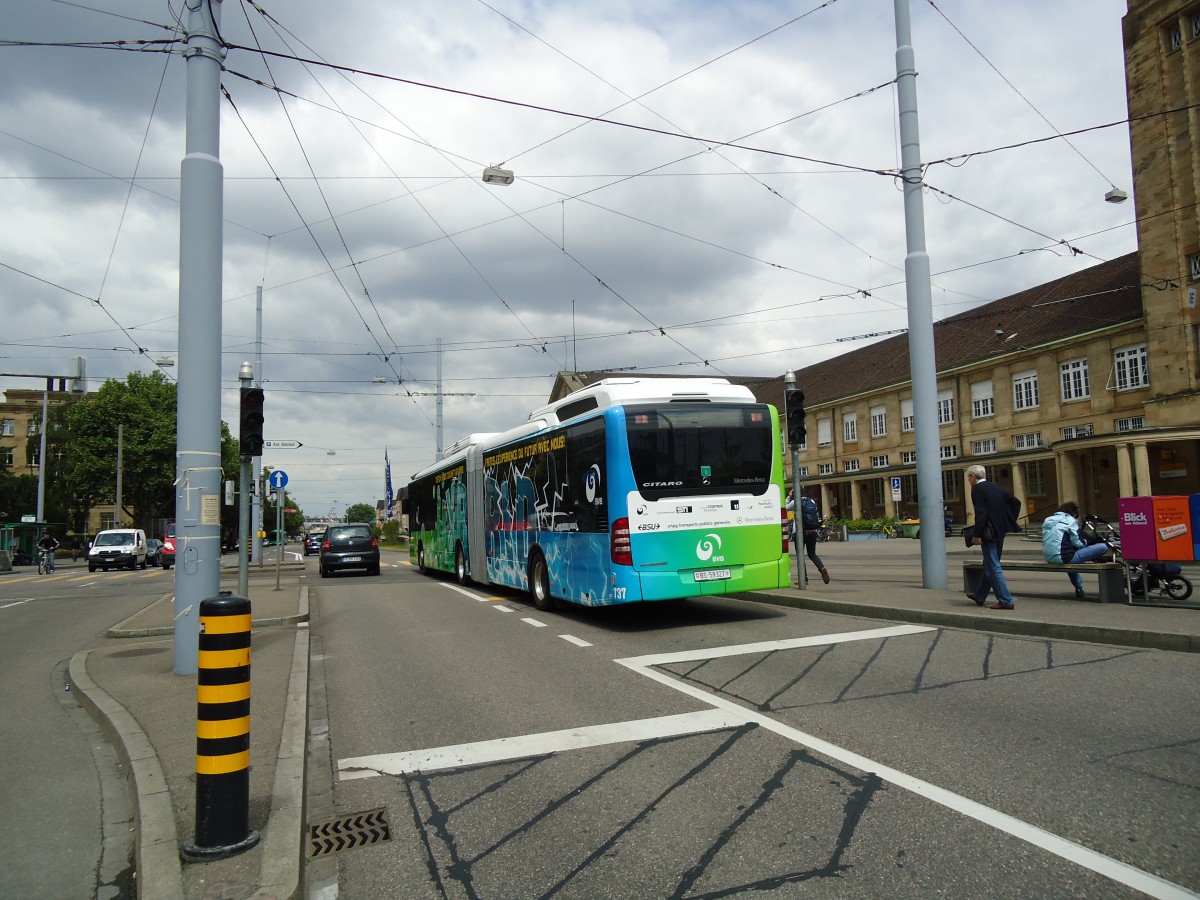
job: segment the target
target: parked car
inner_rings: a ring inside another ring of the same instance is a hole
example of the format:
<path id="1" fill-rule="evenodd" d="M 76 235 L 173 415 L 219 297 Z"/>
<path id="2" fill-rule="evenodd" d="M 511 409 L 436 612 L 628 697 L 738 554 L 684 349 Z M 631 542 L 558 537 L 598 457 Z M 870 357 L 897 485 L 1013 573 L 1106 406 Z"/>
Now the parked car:
<path id="1" fill-rule="evenodd" d="M 372 534 L 371 526 L 363 523 L 333 525 L 326 529 L 319 553 L 319 572 L 322 577 L 328 577 L 332 572 L 347 569 L 365 569 L 369 575 L 380 575 L 380 554 L 377 540 Z"/>
<path id="2" fill-rule="evenodd" d="M 98 567 L 107 571 L 110 567 L 126 567 L 130 569 L 146 568 L 147 541 L 144 530 L 139 529 L 112 529 L 99 532 L 92 544 L 88 557 L 88 567 L 90 572 L 95 572 Z"/>
<path id="3" fill-rule="evenodd" d="M 325 529 L 315 529 L 308 532 L 304 540 L 303 555 L 307 556 L 315 553 L 319 553 L 325 534 Z"/>
<path id="4" fill-rule="evenodd" d="M 162 548 L 160 552 L 160 564 L 163 569 L 170 569 L 175 562 L 176 550 L 176 523 L 173 522 L 168 524 L 162 540 Z"/>
<path id="5" fill-rule="evenodd" d="M 147 540 L 146 566 L 157 567 L 160 563 L 160 558 L 163 542 L 157 539 L 151 538 Z"/>

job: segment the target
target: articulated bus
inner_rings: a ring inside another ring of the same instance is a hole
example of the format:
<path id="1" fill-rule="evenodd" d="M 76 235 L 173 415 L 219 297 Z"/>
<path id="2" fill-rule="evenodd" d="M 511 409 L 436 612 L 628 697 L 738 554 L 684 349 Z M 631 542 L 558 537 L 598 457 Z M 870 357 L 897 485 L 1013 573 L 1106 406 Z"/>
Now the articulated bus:
<path id="1" fill-rule="evenodd" d="M 449 572 L 460 580 L 527 590 L 540 610 L 565 602 L 590 606 L 674 599 L 790 586 L 779 417 L 774 407 L 756 402 L 748 389 L 721 379 L 609 378 L 533 412 L 524 426 L 499 434 L 474 434 L 445 451 L 442 460 L 414 475 L 409 486 L 411 560 L 420 570 Z"/>

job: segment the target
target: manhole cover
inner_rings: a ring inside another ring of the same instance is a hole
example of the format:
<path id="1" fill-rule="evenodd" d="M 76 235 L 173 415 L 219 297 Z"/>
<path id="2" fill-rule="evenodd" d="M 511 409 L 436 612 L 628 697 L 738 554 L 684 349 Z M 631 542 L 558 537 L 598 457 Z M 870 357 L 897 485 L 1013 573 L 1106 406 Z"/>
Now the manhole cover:
<path id="1" fill-rule="evenodd" d="M 391 839 L 390 830 L 386 817 L 386 806 L 377 809 L 344 816 L 318 824 L 310 825 L 310 839 L 309 858 L 315 858 Z"/>
<path id="2" fill-rule="evenodd" d="M 110 654 L 110 658 L 125 658 L 145 656 L 165 652 L 169 649 L 165 647 L 149 647 L 143 648 L 130 649 L 114 652 Z"/>

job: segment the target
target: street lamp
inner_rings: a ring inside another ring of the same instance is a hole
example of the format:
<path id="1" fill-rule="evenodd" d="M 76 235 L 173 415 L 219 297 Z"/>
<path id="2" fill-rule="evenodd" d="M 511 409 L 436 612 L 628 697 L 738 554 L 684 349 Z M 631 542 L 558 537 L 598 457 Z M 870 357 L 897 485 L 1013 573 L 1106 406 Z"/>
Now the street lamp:
<path id="1" fill-rule="evenodd" d="M 514 173 L 510 170 L 505 169 L 498 166 L 489 166 L 484 169 L 482 176 L 483 182 L 487 184 L 508 185 L 512 184 L 514 180 Z"/>

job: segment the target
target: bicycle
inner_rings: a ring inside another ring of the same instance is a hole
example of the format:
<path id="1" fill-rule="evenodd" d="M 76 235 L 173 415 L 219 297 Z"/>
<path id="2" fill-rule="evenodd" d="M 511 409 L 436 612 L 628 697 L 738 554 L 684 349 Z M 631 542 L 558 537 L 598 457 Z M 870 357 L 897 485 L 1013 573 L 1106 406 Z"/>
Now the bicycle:
<path id="1" fill-rule="evenodd" d="M 881 526 L 881 531 L 885 539 L 891 539 L 898 538 L 900 535 L 895 526 L 888 523 L 886 523 Z"/>
<path id="2" fill-rule="evenodd" d="M 38 575 L 54 573 L 53 562 L 50 557 L 50 552 L 44 549 L 39 549 L 38 554 Z"/>

